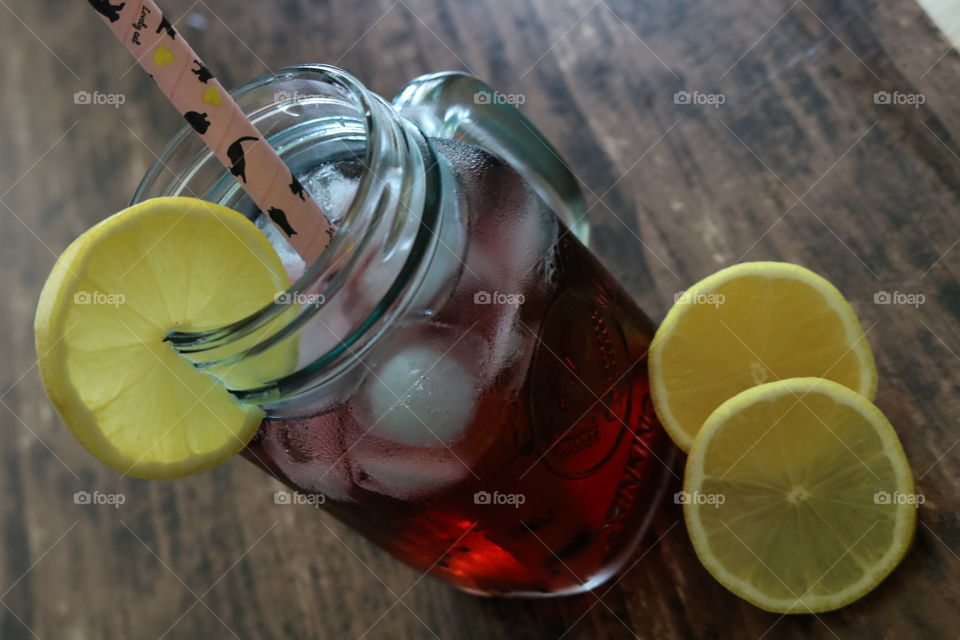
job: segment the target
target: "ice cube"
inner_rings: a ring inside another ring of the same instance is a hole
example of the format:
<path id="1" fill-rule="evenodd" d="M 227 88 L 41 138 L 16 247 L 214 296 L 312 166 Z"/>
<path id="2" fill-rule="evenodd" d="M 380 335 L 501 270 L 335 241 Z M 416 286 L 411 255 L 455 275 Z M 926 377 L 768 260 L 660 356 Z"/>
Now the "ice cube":
<path id="1" fill-rule="evenodd" d="M 434 249 L 427 269 L 413 303 L 414 309 L 437 311 L 446 303 L 460 278 L 465 265 L 467 236 L 467 225 L 461 212 L 454 207 L 453 203 L 446 203 L 446 207 L 442 210 L 438 228 L 434 230 Z"/>
<path id="2" fill-rule="evenodd" d="M 456 215 L 451 213 L 441 224 L 439 231 L 433 231 L 435 238 L 429 238 L 434 247 L 422 259 L 421 269 L 411 278 L 417 289 L 409 308 L 415 313 L 436 312 L 445 304 L 459 279 L 464 265 L 463 259 L 466 229 Z M 378 261 L 364 265 L 363 271 L 356 284 L 357 291 L 371 304 L 378 304 L 396 280 L 411 254 L 414 238 L 408 238 L 394 246 L 388 255 L 380 256 Z"/>
<path id="3" fill-rule="evenodd" d="M 375 368 L 361 393 L 363 412 L 360 423 L 370 425 L 376 434 L 398 443 L 422 446 L 439 446 L 453 442 L 463 435 L 473 416 L 478 389 L 477 382 L 452 351 L 444 351 L 418 342 L 394 352 L 383 365 Z"/>
<path id="4" fill-rule="evenodd" d="M 350 449 L 352 480 L 359 486 L 373 492 L 404 500 L 422 497 L 441 491 L 463 480 L 470 472 L 466 462 L 458 458 L 452 450 L 442 447 L 419 447 L 393 443 L 370 433 L 362 436 Z"/>
<path id="5" fill-rule="evenodd" d="M 532 350 L 529 344 L 531 337 L 530 330 L 521 324 L 519 315 L 515 307 L 507 307 L 496 323 L 493 334 L 484 358 L 484 381 L 493 380 L 509 367 L 521 359 L 529 356 Z M 526 371 L 526 367 L 521 367 L 514 377 L 514 382 L 522 382 Z"/>
<path id="6" fill-rule="evenodd" d="M 363 306 L 371 309 L 379 304 L 396 279 L 404 265 L 409 251 L 410 243 L 406 243 L 402 246 L 397 246 L 388 256 L 377 256 L 358 266 L 359 277 L 352 281 L 349 295 L 357 296 Z"/>
<path id="7" fill-rule="evenodd" d="M 329 221 L 335 226 L 341 221 L 354 198 L 359 185 L 359 173 L 354 172 L 350 163 L 341 163 L 340 165 L 330 164 L 325 165 L 303 180 L 303 186 L 321 208 Z M 302 276 L 307 266 L 287 238 L 266 215 L 261 214 L 256 217 L 256 224 L 268 239 L 282 261 L 290 282 L 294 282 Z"/>
<path id="8" fill-rule="evenodd" d="M 303 186 L 324 212 L 331 224 L 336 225 L 342 220 L 354 198 L 358 188 L 363 166 L 353 162 L 327 163 L 303 180 Z"/>
<path id="9" fill-rule="evenodd" d="M 304 261 L 296 251 L 288 240 L 265 215 L 258 215 L 256 219 L 256 225 L 267 238 L 280 258 L 290 282 L 295 282 L 304 272 L 306 266 Z"/>
<path id="10" fill-rule="evenodd" d="M 452 220 L 444 221 L 444 226 L 437 238 L 435 249 L 428 267 L 412 304 L 414 309 L 418 311 L 430 310 L 435 312 L 447 302 L 460 277 L 464 267 L 463 256 L 463 229 Z"/>
<path id="11" fill-rule="evenodd" d="M 537 265 L 548 255 L 557 236 L 558 226 L 556 217 L 533 192 L 522 192 L 504 198 L 497 216 L 498 224 L 487 224 L 475 233 L 471 243 L 467 268 L 467 272 L 479 280 L 478 287 L 481 291 L 511 295 L 523 294 L 525 283 L 535 276 Z"/>
<path id="12" fill-rule="evenodd" d="M 301 332 L 298 345 L 299 351 L 299 367 L 306 366 L 338 345 L 349 335 L 354 323 L 341 307 L 338 301 L 333 301 L 319 310 L 307 323 Z"/>
<path id="13" fill-rule="evenodd" d="M 348 500 L 352 482 L 343 435 L 345 427 L 344 422 L 351 417 L 346 407 L 320 415 L 302 419 L 269 419 L 261 429 L 262 447 L 269 460 L 298 490 L 309 493 L 320 493 L 332 500 Z"/>

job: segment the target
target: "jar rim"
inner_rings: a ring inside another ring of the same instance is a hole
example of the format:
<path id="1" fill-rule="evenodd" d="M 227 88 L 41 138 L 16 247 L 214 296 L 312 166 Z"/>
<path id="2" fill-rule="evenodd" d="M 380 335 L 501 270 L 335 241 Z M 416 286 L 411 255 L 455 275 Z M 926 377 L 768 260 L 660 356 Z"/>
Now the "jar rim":
<path id="1" fill-rule="evenodd" d="M 316 287 L 323 282 L 332 265 L 345 272 L 356 265 L 361 253 L 354 242 L 353 255 L 345 255 L 344 248 L 351 235 L 363 233 L 363 243 L 375 228 L 368 209 L 381 188 L 381 176 L 390 168 L 387 160 L 390 144 L 396 136 L 395 114 L 389 104 L 368 90 L 350 74 L 334 66 L 319 64 L 302 64 L 287 67 L 252 79 L 229 93 L 239 101 L 249 94 L 283 81 L 303 79 L 336 85 L 349 97 L 365 130 L 366 145 L 358 159 L 363 166 L 356 191 L 329 246 L 313 263 L 307 265 L 302 275 L 287 288 L 287 293 L 298 294 Z M 261 403 L 306 387 L 318 374 L 329 370 L 346 357 L 352 346 L 364 337 L 375 340 L 379 332 L 370 333 L 386 315 L 387 309 L 399 299 L 424 256 L 429 253 L 428 243 L 439 224 L 439 209 L 435 192 L 438 182 L 435 166 L 428 167 L 424 179 L 427 193 L 414 246 L 392 285 L 367 317 L 352 328 L 351 333 L 327 352 L 280 378 L 249 389 L 231 389 L 240 399 Z M 258 310 L 235 322 L 222 327 L 192 332 L 182 331 L 171 332 L 166 338 L 181 355 L 199 356 L 200 362 L 190 357 L 198 368 L 211 370 L 266 351 L 297 331 L 318 312 L 318 308 L 300 310 L 295 321 L 252 347 L 204 362 L 203 352 L 223 353 L 226 346 L 239 341 L 287 311 L 283 306 L 269 302 Z M 182 145 L 193 143 L 194 131 L 186 124 L 168 141 L 142 179 L 133 196 L 133 203 L 148 197 L 148 191 L 159 179 L 162 171 L 174 173 L 173 183 L 181 187 L 189 179 L 166 165 Z M 424 146 L 432 152 L 429 142 L 423 137 Z"/>
<path id="2" fill-rule="evenodd" d="M 227 92 L 238 102 L 246 95 L 280 81 L 308 74 L 317 74 L 316 80 L 322 82 L 331 80 L 347 89 L 349 94 L 356 102 L 359 111 L 365 115 L 364 124 L 368 141 L 373 139 L 380 125 L 374 121 L 369 93 L 362 83 L 348 72 L 332 65 L 305 63 L 284 67 L 274 72 L 262 74 Z M 158 154 L 138 184 L 131 199 L 131 205 L 143 200 L 150 185 L 156 181 L 163 170 L 172 171 L 166 163 L 180 146 L 192 139 L 195 132 L 189 124 L 184 124 L 167 142 Z M 377 160 L 372 145 L 367 145 L 363 162 L 366 167 L 373 167 Z M 369 178 L 366 173 L 360 179 Z"/>

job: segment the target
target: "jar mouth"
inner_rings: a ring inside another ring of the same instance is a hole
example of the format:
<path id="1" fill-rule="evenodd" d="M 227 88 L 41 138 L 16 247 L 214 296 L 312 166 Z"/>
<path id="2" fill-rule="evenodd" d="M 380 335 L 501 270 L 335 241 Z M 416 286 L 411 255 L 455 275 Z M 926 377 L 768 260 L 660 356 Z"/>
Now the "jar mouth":
<path id="1" fill-rule="evenodd" d="M 371 95 L 359 81 L 346 71 L 332 65 L 318 64 L 300 64 L 285 67 L 273 73 L 263 74 L 229 91 L 230 95 L 243 107 L 245 97 L 285 79 L 311 75 L 317 81 L 339 85 L 346 89 L 346 96 L 353 100 L 357 111 L 364 115 L 363 125 L 367 141 L 375 143 L 378 138 L 380 123 L 374 121 Z M 176 180 L 190 178 L 169 168 L 168 163 L 178 149 L 194 138 L 195 132 L 189 124 L 184 124 L 163 147 L 136 188 L 131 200 L 131 205 L 153 196 L 149 192 L 150 186 L 158 181 L 164 171 L 171 173 Z M 374 144 L 367 144 L 363 164 L 375 171 L 378 158 Z M 288 100 L 296 102 L 302 98 L 299 94 L 280 91 L 274 94 L 278 103 Z M 371 176 L 367 173 L 361 177 L 361 186 L 369 187 Z M 351 202 L 351 210 L 357 202 Z M 249 117 L 250 112 L 243 108 Z"/>
<path id="2" fill-rule="evenodd" d="M 434 229 L 439 224 L 436 165 L 429 144 L 412 126 L 401 122 L 390 105 L 345 71 L 329 65 L 307 64 L 288 67 L 256 78 L 229 92 L 286 161 L 284 142 L 275 143 L 274 137 L 257 122 L 278 111 L 317 108 L 342 109 L 341 116 L 324 118 L 334 135 L 362 145 L 354 160 L 361 166 L 355 192 L 333 222 L 337 228 L 328 247 L 289 287 L 257 311 L 226 326 L 171 331 L 166 338 L 177 352 L 191 360 L 197 367 L 223 379 L 230 390 L 242 400 L 263 404 L 316 385 L 321 374 L 335 375 L 338 363 L 356 356 L 386 324 L 391 311 L 411 288 L 411 280 L 433 245 Z M 282 348 L 325 310 L 322 304 L 302 305 L 294 315 L 288 301 L 320 296 L 324 299 L 350 295 L 346 285 L 351 275 L 371 265 L 371 256 L 382 243 L 385 231 L 398 226 L 397 216 L 407 230 L 409 252 L 391 285 L 337 343 L 300 361 L 295 370 L 272 380 L 250 379 L 241 382 L 219 375 L 243 362 Z M 183 159 L 184 147 L 197 147 L 199 142 L 190 126 L 183 126 L 165 146 L 136 189 L 133 203 L 159 195 L 187 195 L 218 201 L 246 197 L 224 168 L 216 166 L 222 176 L 210 189 L 198 194 L 188 187 L 213 157 L 205 147 Z M 385 185 L 388 177 L 419 172 L 424 196 L 420 201 L 406 202 Z M 329 93 L 310 94 L 310 87 L 324 87 Z M 182 170 L 171 169 L 169 164 L 186 160 Z M 289 91 L 274 91 L 271 101 L 269 90 L 283 86 Z M 428 155 L 432 158 L 418 167 L 417 160 Z M 162 186 L 164 173 L 173 174 L 169 182 Z M 305 94 L 298 94 L 296 88 L 302 80 Z M 269 238 L 272 228 L 268 223 L 263 230 Z M 301 126 L 308 128 L 316 123 L 311 120 Z"/>

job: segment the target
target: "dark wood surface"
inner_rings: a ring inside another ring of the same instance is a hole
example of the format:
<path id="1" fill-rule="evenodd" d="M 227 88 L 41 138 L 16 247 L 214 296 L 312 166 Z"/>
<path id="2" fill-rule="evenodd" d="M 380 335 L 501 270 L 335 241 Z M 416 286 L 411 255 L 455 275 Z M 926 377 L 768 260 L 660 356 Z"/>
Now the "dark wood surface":
<path id="1" fill-rule="evenodd" d="M 888 580 L 866 598 L 834 614 L 782 617 L 762 612 L 726 592 L 696 561 L 676 504 L 662 508 L 639 559 L 628 572 L 592 594 L 550 601 L 484 600 L 456 592 L 400 565 L 340 524 L 310 508 L 275 508 L 273 480 L 242 460 L 176 483 L 119 479 L 86 453 L 59 422 L 44 397 L 34 362 L 32 320 L 39 289 L 58 252 L 83 230 L 125 205 L 144 170 L 181 121 L 83 1 L 3 0 L 0 5 L 0 265 L 2 269 L 0 419 L 5 435 L 0 476 L 0 638 L 146 638 L 594 639 L 604 638 L 956 638 L 960 630 L 960 428 L 960 245 L 960 103 L 956 91 L 960 60 L 912 0 L 728 0 L 721 2 L 598 0 L 273 0 L 163 0 L 178 26 L 228 86 L 287 64 L 316 61 L 340 64 L 386 97 L 420 73 L 453 68 L 469 69 L 504 92 L 524 95 L 523 110 L 569 160 L 590 196 L 594 250 L 650 314 L 660 318 L 679 289 L 722 267 L 740 260 L 779 259 L 806 264 L 835 282 L 857 309 L 876 353 L 880 374 L 878 401 L 899 432 L 925 501 L 912 551 Z M 72 496 L 81 491 L 121 492 L 127 501 L 119 508 L 75 505 Z M 74 91 L 124 94 L 122 107 L 74 105 Z M 878 291 L 923 294 L 920 307 L 873 304 Z M 677 90 L 725 96 L 721 107 L 674 104 Z M 877 90 L 924 95 L 923 106 L 874 104 Z"/>

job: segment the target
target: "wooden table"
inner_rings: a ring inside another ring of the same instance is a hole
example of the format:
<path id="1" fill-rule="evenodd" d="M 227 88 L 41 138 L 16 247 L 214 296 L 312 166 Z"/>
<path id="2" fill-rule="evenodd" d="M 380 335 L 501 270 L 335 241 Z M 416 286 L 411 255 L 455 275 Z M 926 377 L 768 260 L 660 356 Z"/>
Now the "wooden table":
<path id="1" fill-rule="evenodd" d="M 467 639 L 698 638 L 956 638 L 960 627 L 960 428 L 960 245 L 960 105 L 956 91 L 960 59 L 912 0 L 663 2 L 618 0 L 273 0 L 164 0 L 163 5 L 228 87 L 280 66 L 305 61 L 335 62 L 387 97 L 419 73 L 452 68 L 469 69 L 504 92 L 524 95 L 523 110 L 561 150 L 589 193 L 594 249 L 650 314 L 660 317 L 678 290 L 722 267 L 741 260 L 773 259 L 800 262 L 827 276 L 848 296 L 868 331 L 881 370 L 878 403 L 899 431 L 923 496 L 916 541 L 900 568 L 870 596 L 834 614 L 782 617 L 761 612 L 725 591 L 696 561 L 676 504 L 661 509 L 639 562 L 626 574 L 592 594 L 550 601 L 479 600 L 418 576 L 330 518 L 307 507 L 277 509 L 270 498 L 277 485 L 240 459 L 205 474 L 170 483 L 121 479 L 87 454 L 56 418 L 39 385 L 31 326 L 38 291 L 56 256 L 78 233 L 126 204 L 136 183 L 180 121 L 84 2 L 5 0 L 0 5 L 2 127 L 0 242 L 4 282 L 0 318 L 5 366 L 0 381 L 0 414 L 7 439 L 0 476 L 0 638 L 245 638 L 462 638 Z M 73 504 L 75 491 L 121 492 L 127 501 L 117 508 Z M 74 104 L 76 91 L 123 94 L 121 107 Z M 923 294 L 920 306 L 874 304 L 880 291 Z M 676 104 L 681 90 L 699 100 L 723 104 Z"/>

